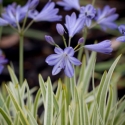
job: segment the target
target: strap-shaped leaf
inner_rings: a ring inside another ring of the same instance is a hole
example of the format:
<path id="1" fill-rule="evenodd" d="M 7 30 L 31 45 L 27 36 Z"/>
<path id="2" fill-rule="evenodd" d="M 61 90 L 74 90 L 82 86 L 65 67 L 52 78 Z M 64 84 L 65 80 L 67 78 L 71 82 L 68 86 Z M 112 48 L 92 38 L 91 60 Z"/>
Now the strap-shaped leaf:
<path id="1" fill-rule="evenodd" d="M 82 90 L 83 94 L 87 92 L 88 90 L 88 88 L 91 76 L 93 68 L 94 62 L 95 64 L 96 52 L 92 52 L 92 53 L 89 59 L 87 66 L 85 70 L 85 74 L 84 72 L 83 77 L 80 82 L 81 82 L 80 85 L 80 89 L 82 86 Z"/>
<path id="2" fill-rule="evenodd" d="M 53 117 L 53 92 L 51 82 L 49 77 L 47 81 L 47 88 L 46 97 L 45 101 L 46 99 L 45 104 L 45 110 L 44 121 L 44 125 L 52 125 Z"/>
<path id="3" fill-rule="evenodd" d="M 10 96 L 13 103 L 17 112 L 20 112 L 20 119 L 24 125 L 30 125 L 28 121 L 21 108 L 15 99 L 12 93 L 6 85 L 5 85 L 9 94 L 9 96 Z"/>
<path id="4" fill-rule="evenodd" d="M 1 108 L 0 109 L 0 113 L 3 117 L 8 125 L 13 125 L 12 120 L 11 122 L 10 116 L 9 118 L 5 111 Z"/>
<path id="5" fill-rule="evenodd" d="M 41 75 L 39 75 L 39 82 L 41 90 L 41 91 L 43 98 L 43 102 L 45 103 L 46 94 L 46 90 L 44 81 Z"/>
<path id="6" fill-rule="evenodd" d="M 106 76 L 102 89 L 101 94 L 100 92 L 100 97 L 99 106 L 100 114 L 104 122 L 104 115 L 106 102 L 106 98 L 108 90 L 110 83 L 111 78 L 114 70 L 121 56 L 122 55 L 118 56 L 116 60 L 114 62 L 109 70 L 107 75 Z"/>
<path id="7" fill-rule="evenodd" d="M 41 89 L 39 89 L 36 95 L 34 103 L 34 109 L 33 110 L 34 114 L 34 118 L 38 119 L 37 118 L 38 103 L 40 98 L 41 93 Z"/>
<path id="8" fill-rule="evenodd" d="M 33 116 L 30 111 L 27 111 L 29 117 L 30 125 L 38 125 L 37 122 Z"/>
<path id="9" fill-rule="evenodd" d="M 19 82 L 14 72 L 10 66 L 8 66 L 9 73 L 12 81 L 14 84 L 18 84 Z"/>

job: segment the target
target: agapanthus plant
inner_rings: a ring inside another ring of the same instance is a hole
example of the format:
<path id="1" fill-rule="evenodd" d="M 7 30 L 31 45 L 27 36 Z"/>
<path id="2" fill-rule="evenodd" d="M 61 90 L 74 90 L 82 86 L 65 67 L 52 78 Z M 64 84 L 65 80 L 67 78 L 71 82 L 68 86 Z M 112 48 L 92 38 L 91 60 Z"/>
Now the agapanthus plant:
<path id="1" fill-rule="evenodd" d="M 26 79 L 23 83 L 23 76 L 20 76 L 20 82 L 16 77 L 13 70 L 8 66 L 9 73 L 12 81 L 4 85 L 7 91 L 5 91 L 4 87 L 1 87 L 0 96 L 0 120 L 2 125 L 57 125 L 125 125 L 125 103 L 124 96 L 120 101 L 116 101 L 117 99 L 116 84 L 119 80 L 120 76 L 119 74 L 113 74 L 115 68 L 121 56 L 118 57 L 114 62 L 108 72 L 105 71 L 100 81 L 100 83 L 97 88 L 94 85 L 94 72 L 96 57 L 96 52 L 106 54 L 110 54 L 112 51 L 111 44 L 111 40 L 104 40 L 101 42 L 95 44 L 85 45 L 85 44 L 89 30 L 91 28 L 91 22 L 94 17 L 96 12 L 94 6 L 90 4 L 82 8 L 82 13 L 77 17 L 76 13 L 72 13 L 71 16 L 66 15 L 65 19 L 65 23 L 63 26 L 60 22 L 56 25 L 56 29 L 58 33 L 62 38 L 64 43 L 64 48 L 61 48 L 51 36 L 47 35 L 45 36 L 45 40 L 50 44 L 54 46 L 54 50 L 55 54 L 49 55 L 45 60 L 48 65 L 53 66 L 52 75 L 55 75 L 64 70 L 64 72 L 67 77 L 58 80 L 56 90 L 55 89 L 55 83 L 54 87 L 49 76 L 45 83 L 43 79 L 39 74 L 39 85 L 37 93 L 35 97 L 33 93 L 37 88 L 30 89 Z M 51 22 L 60 20 L 62 16 L 57 15 L 59 10 L 55 8 L 55 4 L 52 2 L 50 0 L 40 12 L 36 11 L 35 8 L 40 0 L 29 0 L 23 7 L 14 4 L 7 7 L 5 12 L 4 19 L 2 14 L 1 25 L 11 25 L 16 31 L 17 29 L 20 36 L 20 55 L 21 59 L 20 66 L 20 72 L 22 75 L 23 63 L 23 36 L 29 27 L 33 22 L 43 21 L 47 21 Z M 97 18 L 101 21 L 102 17 L 106 20 L 97 24 L 108 26 L 117 16 L 110 16 L 114 13 L 115 9 L 109 9 L 108 10 L 106 6 L 106 11 L 103 11 L 101 15 Z M 64 0 L 57 3 L 64 6 L 67 11 L 72 8 L 80 10 L 79 0 Z M 76 43 L 76 47 L 72 47 L 72 39 L 78 32 L 82 32 L 84 37 L 80 37 Z M 123 36 L 116 39 L 120 41 L 125 41 L 125 25 L 119 26 L 119 31 Z M 4 56 L 0 56 L 0 74 L 3 69 L 3 65 L 8 62 L 7 61 Z M 33 20 L 26 27 L 26 21 L 29 16 Z M 44 107 L 44 111 L 38 116 L 38 110 Z M 89 87 L 90 81 L 92 81 L 92 90 L 88 91 Z M 87 55 L 88 50 L 94 51 L 89 55 Z M 79 52 L 83 58 L 82 61 L 79 58 Z M 19 23 L 21 20 L 23 23 L 21 28 Z M 75 57 L 78 52 L 78 59 Z M 82 54 L 80 50 L 84 50 Z M 110 12 L 107 14 L 107 10 Z M 24 11 L 26 12 L 24 15 Z M 21 85 L 17 84 L 20 83 Z"/>

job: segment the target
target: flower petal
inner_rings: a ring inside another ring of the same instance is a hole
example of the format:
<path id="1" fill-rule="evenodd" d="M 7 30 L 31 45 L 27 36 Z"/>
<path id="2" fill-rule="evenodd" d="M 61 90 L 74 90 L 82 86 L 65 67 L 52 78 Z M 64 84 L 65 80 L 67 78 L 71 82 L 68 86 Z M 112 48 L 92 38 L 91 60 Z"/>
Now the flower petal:
<path id="1" fill-rule="evenodd" d="M 116 39 L 116 40 L 121 42 L 125 42 L 125 36 L 121 36 Z"/>
<path id="2" fill-rule="evenodd" d="M 61 58 L 61 56 L 57 54 L 53 54 L 49 56 L 48 56 L 45 61 L 47 64 L 48 62 L 48 65 L 52 66 L 57 64 L 58 62 Z"/>
<path id="3" fill-rule="evenodd" d="M 125 25 L 121 25 L 118 27 L 118 31 L 119 30 L 121 34 L 125 35 Z"/>
<path id="4" fill-rule="evenodd" d="M 60 60 L 53 68 L 52 73 L 52 75 L 55 75 L 59 73 L 63 67 L 63 62 L 62 61 L 64 60 Z"/>
<path id="5" fill-rule="evenodd" d="M 68 59 L 66 62 L 66 65 L 64 71 L 67 76 L 71 78 L 71 76 L 72 78 L 74 74 L 74 70 L 70 62 L 69 61 Z"/>
<path id="6" fill-rule="evenodd" d="M 74 57 L 69 57 L 70 62 L 75 65 L 81 65 L 82 64 L 79 60 Z"/>
<path id="7" fill-rule="evenodd" d="M 9 24 L 8 21 L 4 20 L 5 19 L 0 18 L 0 26 L 5 26 Z"/>
<path id="8" fill-rule="evenodd" d="M 106 40 L 104 41 L 103 41 L 99 43 L 91 45 L 86 45 L 84 46 L 86 49 L 98 52 L 106 54 L 110 54 L 111 53 L 113 49 L 111 47 L 111 41 L 110 40 Z"/>
<path id="9" fill-rule="evenodd" d="M 63 54 L 63 50 L 61 48 L 55 47 L 54 52 L 58 54 Z"/>
<path id="10" fill-rule="evenodd" d="M 73 48 L 72 47 L 68 47 L 64 49 L 64 53 L 65 53 L 70 56 L 73 56 L 74 54 L 75 53 Z"/>

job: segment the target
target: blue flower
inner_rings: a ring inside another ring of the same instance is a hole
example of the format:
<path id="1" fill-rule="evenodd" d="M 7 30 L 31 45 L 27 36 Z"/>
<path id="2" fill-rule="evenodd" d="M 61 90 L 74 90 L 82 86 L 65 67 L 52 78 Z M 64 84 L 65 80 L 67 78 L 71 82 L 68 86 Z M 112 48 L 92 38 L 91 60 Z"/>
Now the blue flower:
<path id="1" fill-rule="evenodd" d="M 80 12 L 79 18 L 80 17 L 84 17 L 86 26 L 89 27 L 90 27 L 92 19 L 94 18 L 96 13 L 96 9 L 90 4 L 88 4 L 88 5 L 84 7 L 85 6 L 81 7 Z"/>
<path id="2" fill-rule="evenodd" d="M 123 36 L 118 37 L 116 40 L 121 42 L 125 42 L 125 25 L 120 25 L 118 28 L 120 32 Z"/>
<path id="3" fill-rule="evenodd" d="M 67 47 L 63 50 L 60 48 L 55 47 L 55 48 L 54 50 L 56 54 L 53 54 L 47 57 L 46 59 L 46 63 L 48 63 L 48 65 L 53 66 L 54 66 L 54 67 L 52 71 L 52 75 L 55 75 L 58 74 L 63 68 L 65 73 L 68 77 L 73 77 L 74 73 L 74 69 L 72 65 L 81 65 L 81 62 L 77 59 L 74 57 L 73 58 L 75 51 L 74 53 L 74 49 L 71 47 Z"/>
<path id="4" fill-rule="evenodd" d="M 0 19 L 0 26 L 4 26 L 9 24 L 13 26 L 16 26 L 18 22 L 19 23 L 22 19 L 23 20 L 26 14 L 26 13 L 23 12 L 21 6 L 18 5 L 18 6 L 14 3 L 10 5 L 9 5 L 5 8 L 5 12 L 3 14 L 2 12 L 2 17 Z"/>
<path id="5" fill-rule="evenodd" d="M 71 16 L 67 15 L 65 19 L 66 22 L 65 25 L 68 31 L 69 35 L 69 37 L 73 37 L 76 33 L 80 32 L 84 27 L 84 19 L 82 18 L 77 18 L 75 13 L 71 13 L 73 14 Z"/>
<path id="6" fill-rule="evenodd" d="M 28 2 L 26 3 L 27 4 L 22 7 L 23 11 L 28 12 L 28 10 L 32 10 L 36 8 L 36 7 L 39 3 L 39 0 L 28 0 Z"/>
<path id="7" fill-rule="evenodd" d="M 0 74 L 1 74 L 4 68 L 4 63 L 5 65 L 8 61 L 9 60 L 5 59 L 6 58 L 2 55 L 0 55 Z"/>
<path id="8" fill-rule="evenodd" d="M 109 40 L 105 40 L 101 42 L 96 44 L 88 45 L 86 45 L 83 47 L 89 50 L 99 52 L 99 53 L 110 54 L 113 50 L 111 47 L 111 41 Z"/>
<path id="9" fill-rule="evenodd" d="M 98 24 L 100 24 L 103 30 L 106 30 L 108 28 L 113 29 L 117 28 L 117 25 L 113 22 L 118 18 L 118 14 L 115 14 L 116 10 L 116 8 L 111 8 L 107 5 L 108 6 L 105 6 L 103 10 L 98 9 L 97 12 L 97 17 L 95 18 Z"/>
<path id="10" fill-rule="evenodd" d="M 65 10 L 70 10 L 74 8 L 75 9 L 79 11 L 80 9 L 80 7 L 79 0 L 64 0 L 57 2 L 58 5 L 63 6 Z"/>
<path id="11" fill-rule="evenodd" d="M 31 11 L 30 10 L 29 17 L 31 18 L 35 21 L 37 22 L 40 21 L 50 21 L 48 22 L 60 21 L 62 17 L 62 16 L 57 15 L 57 14 L 59 11 L 59 9 L 55 8 L 53 7 L 55 7 L 55 3 L 53 2 L 48 2 L 40 12 L 36 11 L 37 10 L 33 11 L 35 10 Z"/>

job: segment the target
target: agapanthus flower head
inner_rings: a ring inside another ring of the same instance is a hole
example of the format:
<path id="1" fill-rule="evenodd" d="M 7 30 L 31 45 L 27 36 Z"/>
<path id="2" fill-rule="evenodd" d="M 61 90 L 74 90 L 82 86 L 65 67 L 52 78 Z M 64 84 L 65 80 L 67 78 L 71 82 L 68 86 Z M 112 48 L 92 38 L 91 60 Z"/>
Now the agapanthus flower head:
<path id="1" fill-rule="evenodd" d="M 64 35 L 64 31 L 65 31 L 63 26 L 62 25 L 58 23 L 56 26 L 56 29 L 59 35 L 62 35 L 60 36 Z"/>
<path id="2" fill-rule="evenodd" d="M 72 13 L 71 16 L 67 15 L 65 19 L 66 23 L 65 21 L 65 25 L 68 31 L 69 35 L 69 37 L 73 37 L 76 33 L 80 32 L 84 27 L 84 19 L 82 18 L 77 18 L 76 14 L 74 13 Z"/>
<path id="3" fill-rule="evenodd" d="M 55 43 L 52 37 L 47 35 L 45 35 L 45 39 L 49 44 L 54 45 L 55 45 Z"/>
<path id="4" fill-rule="evenodd" d="M 118 37 L 116 40 L 121 42 L 125 42 L 125 25 L 120 25 L 118 28 L 119 31 L 123 36 Z"/>
<path id="5" fill-rule="evenodd" d="M 90 27 L 92 19 L 94 18 L 96 14 L 96 9 L 92 6 L 94 5 L 89 4 L 87 5 L 84 7 L 84 6 L 80 8 L 80 13 L 79 17 L 81 17 L 85 19 L 85 23 L 87 27 Z"/>
<path id="6" fill-rule="evenodd" d="M 30 10 L 29 17 L 31 18 L 35 21 L 37 22 L 40 21 L 50 21 L 48 22 L 60 21 L 62 17 L 62 16 L 57 15 L 57 14 L 59 11 L 59 9 L 55 8 L 53 7 L 55 7 L 55 3 L 53 2 L 48 2 L 40 12 L 36 11 L 37 10 L 33 11 L 35 10 L 31 11 Z"/>
<path id="7" fill-rule="evenodd" d="M 111 8 L 107 5 L 108 6 L 105 6 L 103 10 L 99 9 L 97 11 L 97 15 L 95 19 L 96 20 L 99 25 L 100 23 L 100 25 L 104 31 L 105 30 L 108 28 L 113 29 L 117 28 L 117 25 L 113 22 L 118 18 L 118 14 L 114 13 L 116 12 L 116 8 Z"/>
<path id="8" fill-rule="evenodd" d="M 88 45 L 86 45 L 83 47 L 89 50 L 97 52 L 106 54 L 110 54 L 113 50 L 111 47 L 111 41 L 109 40 L 105 40 L 101 42 L 96 44 Z"/>
<path id="9" fill-rule="evenodd" d="M 26 13 L 23 12 L 21 6 L 17 5 L 14 3 L 10 5 L 9 5 L 5 8 L 5 12 L 2 13 L 2 17 L 0 19 L 0 25 L 3 26 L 10 24 L 11 25 L 16 26 L 17 24 L 18 23 L 25 18 Z"/>
<path id="10" fill-rule="evenodd" d="M 63 50 L 60 48 L 55 47 L 54 51 L 55 51 L 56 54 L 52 54 L 46 58 L 46 63 L 51 66 L 54 66 L 52 71 L 52 75 L 55 75 L 58 74 L 63 68 L 65 73 L 68 77 L 73 77 L 74 73 L 74 70 L 73 65 L 81 65 L 81 62 L 77 59 L 74 57 L 73 58 L 75 51 L 74 53 L 74 49 L 71 47 L 67 47 Z"/>
<path id="11" fill-rule="evenodd" d="M 9 60 L 5 59 L 6 58 L 2 55 L 0 55 L 0 74 L 1 74 L 4 68 L 4 63 L 5 65 L 8 61 Z"/>
<path id="12" fill-rule="evenodd" d="M 80 7 L 79 0 L 64 0 L 57 2 L 58 5 L 63 6 L 65 10 L 69 10 L 73 9 L 80 10 Z"/>

